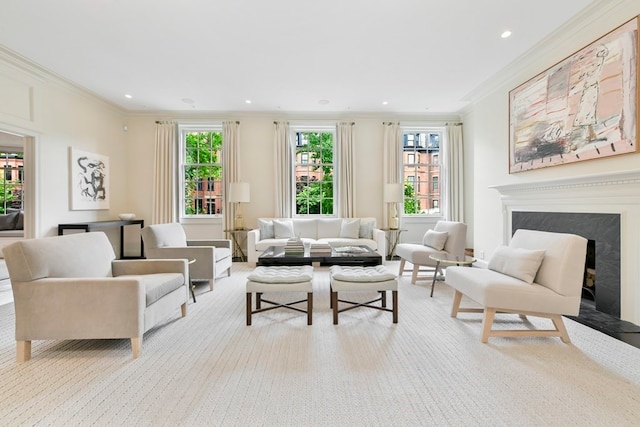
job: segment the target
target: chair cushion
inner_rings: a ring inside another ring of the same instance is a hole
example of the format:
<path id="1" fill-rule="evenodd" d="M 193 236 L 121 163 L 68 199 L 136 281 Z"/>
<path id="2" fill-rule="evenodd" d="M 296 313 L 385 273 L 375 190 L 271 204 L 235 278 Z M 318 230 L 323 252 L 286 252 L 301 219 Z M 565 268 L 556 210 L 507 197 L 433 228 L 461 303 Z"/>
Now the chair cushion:
<path id="1" fill-rule="evenodd" d="M 528 283 L 533 283 L 537 272 L 544 258 L 545 250 L 532 250 L 520 248 L 509 247 L 502 245 L 496 249 L 489 262 L 488 267 L 490 269 L 510 276 L 521 280 Z"/>
<path id="2" fill-rule="evenodd" d="M 148 307 L 165 296 L 184 285 L 184 278 L 182 274 L 178 273 L 157 273 L 155 274 L 148 274 L 133 276 L 122 275 L 118 278 L 129 277 L 134 277 L 140 281 L 145 288 L 146 306 Z"/>
<path id="3" fill-rule="evenodd" d="M 335 265 L 330 268 L 331 276 L 334 279 L 351 282 L 380 282 L 395 279 L 396 275 L 390 272 L 384 267 L 380 265 L 367 267 L 348 267 Z"/>
<path id="4" fill-rule="evenodd" d="M 276 239 L 288 238 L 295 237 L 293 227 L 293 222 L 290 220 L 273 220 L 274 230 L 274 235 Z"/>
<path id="5" fill-rule="evenodd" d="M 295 283 L 311 281 L 313 276 L 313 267 L 308 265 L 304 266 L 264 266 L 258 267 L 247 277 L 248 281 L 263 283 Z"/>
<path id="6" fill-rule="evenodd" d="M 439 251 L 444 249 L 448 236 L 448 232 L 441 232 L 432 230 L 428 230 L 423 237 L 423 245 L 431 247 Z"/>

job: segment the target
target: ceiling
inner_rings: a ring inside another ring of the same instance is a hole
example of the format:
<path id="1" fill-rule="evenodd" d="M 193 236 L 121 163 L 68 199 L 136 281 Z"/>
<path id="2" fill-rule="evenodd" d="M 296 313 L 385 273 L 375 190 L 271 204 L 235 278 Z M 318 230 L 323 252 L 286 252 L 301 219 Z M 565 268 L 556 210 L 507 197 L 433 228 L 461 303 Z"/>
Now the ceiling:
<path id="1" fill-rule="evenodd" d="M 132 111 L 323 112 L 402 113 L 455 113 L 467 105 L 469 93 L 590 5 L 595 0 L 404 0 L 384 1 L 358 0 L 39 0 L 2 0 L 0 19 L 0 45 L 127 110 Z M 513 36 L 503 39 L 499 35 L 508 28 Z"/>

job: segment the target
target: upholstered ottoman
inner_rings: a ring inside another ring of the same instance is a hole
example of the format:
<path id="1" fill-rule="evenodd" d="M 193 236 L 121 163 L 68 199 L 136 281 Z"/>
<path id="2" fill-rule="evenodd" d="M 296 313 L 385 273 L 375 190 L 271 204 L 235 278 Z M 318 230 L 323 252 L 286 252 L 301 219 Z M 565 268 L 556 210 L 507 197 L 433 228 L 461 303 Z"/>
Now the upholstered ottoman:
<path id="1" fill-rule="evenodd" d="M 274 309 L 277 308 L 287 308 L 296 311 L 307 313 L 307 324 L 312 326 L 313 295 L 312 290 L 313 266 L 262 266 L 256 268 L 248 277 L 246 288 L 246 324 L 251 325 L 252 314 Z M 263 298 L 261 294 L 271 292 L 307 292 L 307 298 L 301 300 L 285 303 L 280 303 L 267 300 Z M 307 308 L 306 310 L 293 306 L 303 302 L 307 302 Z M 252 294 L 256 293 L 256 309 L 252 309 Z M 261 303 L 266 303 L 271 304 L 271 306 L 263 308 Z"/>
<path id="2" fill-rule="evenodd" d="M 393 312 L 393 323 L 398 323 L 398 308 L 397 279 L 395 275 L 382 266 L 363 267 L 331 266 L 330 272 L 331 276 L 330 282 L 331 298 L 330 304 L 333 310 L 333 324 L 338 324 L 338 313 L 359 307 L 367 307 L 379 310 Z M 343 291 L 376 291 L 380 293 L 379 297 L 373 300 L 362 303 L 338 299 L 338 293 Z M 392 291 L 392 309 L 386 308 L 386 291 Z M 339 310 L 338 304 L 340 302 L 352 305 Z M 382 302 L 380 306 L 372 305 L 378 301 Z"/>

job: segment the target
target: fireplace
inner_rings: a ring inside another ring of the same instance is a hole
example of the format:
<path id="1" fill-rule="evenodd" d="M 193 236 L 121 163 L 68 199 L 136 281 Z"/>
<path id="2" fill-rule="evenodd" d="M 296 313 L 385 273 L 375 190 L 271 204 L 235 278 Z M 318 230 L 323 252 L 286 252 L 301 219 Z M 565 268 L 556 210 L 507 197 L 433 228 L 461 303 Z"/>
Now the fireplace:
<path id="1" fill-rule="evenodd" d="M 619 214 L 597 213 L 540 212 L 539 212 L 512 211 L 511 223 L 513 232 L 518 229 L 529 229 L 543 231 L 573 233 L 584 237 L 590 241 L 593 254 L 587 253 L 588 259 L 591 254 L 595 262 L 593 268 L 595 272 L 595 309 L 619 318 L 621 310 L 621 269 L 620 244 L 621 232 Z"/>

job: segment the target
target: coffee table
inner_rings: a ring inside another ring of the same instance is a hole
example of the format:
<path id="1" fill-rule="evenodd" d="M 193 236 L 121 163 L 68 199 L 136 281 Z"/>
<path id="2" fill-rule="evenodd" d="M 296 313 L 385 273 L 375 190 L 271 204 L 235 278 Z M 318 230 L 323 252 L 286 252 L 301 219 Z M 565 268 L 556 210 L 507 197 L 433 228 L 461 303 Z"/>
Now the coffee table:
<path id="1" fill-rule="evenodd" d="M 367 246 L 332 246 L 330 253 L 322 254 L 311 254 L 308 247 L 305 247 L 304 254 L 285 254 L 284 246 L 271 246 L 258 257 L 257 266 L 310 265 L 318 266 L 323 265 L 340 265 L 369 266 L 382 265 L 382 256 Z"/>

